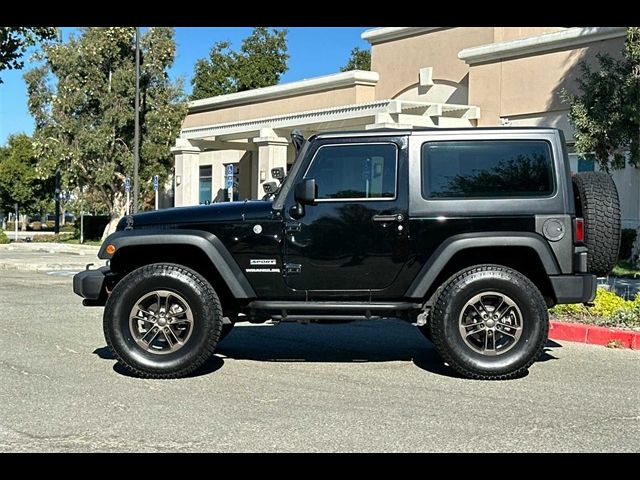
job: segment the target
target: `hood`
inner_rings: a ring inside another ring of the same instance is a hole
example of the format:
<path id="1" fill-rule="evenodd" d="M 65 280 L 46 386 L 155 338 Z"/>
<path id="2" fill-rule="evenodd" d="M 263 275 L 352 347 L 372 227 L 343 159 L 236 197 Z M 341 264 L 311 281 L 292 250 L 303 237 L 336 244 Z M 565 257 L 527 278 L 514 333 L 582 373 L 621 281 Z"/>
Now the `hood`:
<path id="1" fill-rule="evenodd" d="M 272 201 L 244 201 L 216 203 L 215 204 L 172 208 L 136 214 L 131 216 L 133 220 L 133 228 L 157 226 L 163 228 L 173 228 L 187 224 L 196 224 L 222 222 L 240 222 L 260 218 L 270 218 L 272 214 Z M 123 230 L 127 225 L 127 217 L 123 217 L 118 224 L 117 230 Z"/>

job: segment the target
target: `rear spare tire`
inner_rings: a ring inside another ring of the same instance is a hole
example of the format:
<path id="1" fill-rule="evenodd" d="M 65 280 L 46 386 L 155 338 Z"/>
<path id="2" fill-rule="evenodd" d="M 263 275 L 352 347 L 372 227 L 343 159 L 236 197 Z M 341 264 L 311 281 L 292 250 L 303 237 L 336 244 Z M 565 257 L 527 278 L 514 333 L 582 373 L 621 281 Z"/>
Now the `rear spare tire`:
<path id="1" fill-rule="evenodd" d="M 621 238 L 621 218 L 618 191 L 610 175 L 604 172 L 583 172 L 573 175 L 573 182 L 576 205 L 576 216 L 584 218 L 584 243 L 588 249 L 587 260 L 587 270 L 598 276 L 606 276 L 617 263 Z"/>

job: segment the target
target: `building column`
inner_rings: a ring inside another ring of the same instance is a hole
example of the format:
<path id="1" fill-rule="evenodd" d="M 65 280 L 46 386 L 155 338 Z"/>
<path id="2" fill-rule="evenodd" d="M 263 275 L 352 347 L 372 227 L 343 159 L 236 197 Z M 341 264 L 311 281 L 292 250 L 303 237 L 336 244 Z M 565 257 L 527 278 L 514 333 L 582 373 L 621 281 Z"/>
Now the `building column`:
<path id="1" fill-rule="evenodd" d="M 174 206 L 199 205 L 199 156 L 201 149 L 193 145 L 186 139 L 178 138 L 174 147 L 171 148 L 171 152 L 174 156 L 174 164 L 175 168 L 174 181 L 175 189 L 174 202 Z"/>
<path id="2" fill-rule="evenodd" d="M 289 143 L 287 139 L 282 137 L 278 137 L 272 129 L 261 129 L 259 137 L 253 138 L 253 142 L 258 147 L 257 156 L 252 165 L 252 177 L 251 194 L 252 198 L 261 198 L 264 193 L 262 185 L 266 182 L 275 181 L 271 175 L 271 168 L 283 167 L 286 172 L 287 164 L 287 148 Z"/>

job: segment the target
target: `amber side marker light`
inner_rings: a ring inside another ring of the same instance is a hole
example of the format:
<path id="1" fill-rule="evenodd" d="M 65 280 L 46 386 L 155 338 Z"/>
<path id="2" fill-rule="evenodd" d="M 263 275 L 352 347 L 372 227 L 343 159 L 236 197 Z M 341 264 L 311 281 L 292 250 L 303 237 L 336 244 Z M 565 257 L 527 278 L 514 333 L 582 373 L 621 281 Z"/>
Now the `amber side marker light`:
<path id="1" fill-rule="evenodd" d="M 105 250 L 107 254 L 112 255 L 115 253 L 116 249 L 116 248 L 114 245 L 110 244 L 108 244 Z"/>

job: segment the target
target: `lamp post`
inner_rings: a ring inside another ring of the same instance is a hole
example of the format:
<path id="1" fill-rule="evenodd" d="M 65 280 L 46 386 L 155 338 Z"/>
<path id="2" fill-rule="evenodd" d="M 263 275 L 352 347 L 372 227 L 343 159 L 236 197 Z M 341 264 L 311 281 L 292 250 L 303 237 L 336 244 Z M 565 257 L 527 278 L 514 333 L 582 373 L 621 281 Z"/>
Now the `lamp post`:
<path id="1" fill-rule="evenodd" d="M 58 168 L 56 169 L 55 178 L 55 214 L 54 233 L 59 235 L 60 223 L 60 197 L 61 193 L 60 184 L 60 169 Z"/>
<path id="2" fill-rule="evenodd" d="M 80 189 L 80 244 L 84 244 L 84 220 L 83 201 L 83 188 L 81 184 Z"/>
<path id="3" fill-rule="evenodd" d="M 18 222 L 19 214 L 18 203 L 15 203 L 15 210 L 14 229 L 14 241 L 17 242 L 18 240 Z"/>
<path id="4" fill-rule="evenodd" d="M 135 103 L 134 126 L 134 159 L 133 212 L 134 214 L 138 212 L 139 180 L 138 178 L 139 162 L 139 104 L 140 70 L 139 27 L 136 27 L 135 44 Z"/>

